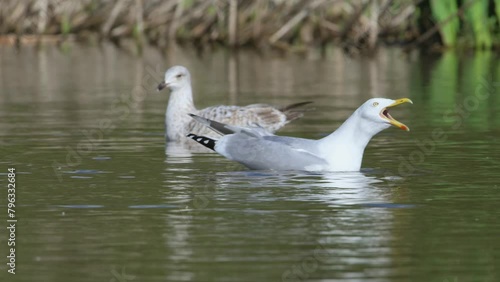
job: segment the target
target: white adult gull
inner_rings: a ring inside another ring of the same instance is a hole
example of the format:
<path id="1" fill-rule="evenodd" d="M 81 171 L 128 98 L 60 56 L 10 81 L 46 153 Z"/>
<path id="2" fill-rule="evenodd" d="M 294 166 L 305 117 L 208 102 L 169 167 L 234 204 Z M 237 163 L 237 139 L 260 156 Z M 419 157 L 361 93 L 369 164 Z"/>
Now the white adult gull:
<path id="1" fill-rule="evenodd" d="M 166 138 L 169 141 L 182 141 L 188 133 L 193 132 L 201 135 L 214 136 L 213 132 L 204 126 L 198 123 L 188 116 L 189 113 L 226 124 L 247 127 L 255 126 L 264 128 L 270 132 L 274 132 L 293 120 L 302 116 L 304 112 L 296 108 L 311 103 L 307 102 L 294 104 L 281 108 L 274 107 L 266 104 L 254 104 L 246 106 L 230 106 L 224 105 L 214 106 L 199 110 L 194 107 L 190 73 L 187 68 L 180 66 L 174 66 L 166 71 L 164 81 L 159 84 L 157 90 L 159 91 L 165 88 L 169 88 L 171 92 L 165 116 Z"/>
<path id="2" fill-rule="evenodd" d="M 273 135 L 261 128 L 246 128 L 228 125 L 212 121 L 195 115 L 191 115 L 194 119 L 222 135 L 219 140 L 193 134 L 187 136 L 229 159 L 240 163 L 251 169 L 266 170 L 345 171 L 360 171 L 364 150 L 371 138 L 378 133 L 392 125 L 408 131 L 408 127 L 395 119 L 389 114 L 389 108 L 405 103 L 412 103 L 411 99 L 405 98 L 395 100 L 382 98 L 371 98 L 363 104 L 335 131 L 322 139 L 316 140 Z"/>

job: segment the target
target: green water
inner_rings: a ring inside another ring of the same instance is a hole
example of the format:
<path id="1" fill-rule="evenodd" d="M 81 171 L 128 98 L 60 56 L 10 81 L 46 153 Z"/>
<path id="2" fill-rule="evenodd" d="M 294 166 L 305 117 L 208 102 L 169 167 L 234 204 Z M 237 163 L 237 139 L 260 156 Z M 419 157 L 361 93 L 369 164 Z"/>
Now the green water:
<path id="1" fill-rule="evenodd" d="M 345 58 L 339 50 L 301 55 L 259 54 L 248 51 L 231 54 L 223 49 L 205 52 L 177 49 L 162 53 L 147 48 L 142 58 L 105 44 L 101 47 L 72 46 L 62 50 L 49 46 L 41 50 L 25 47 L 19 53 L 9 47 L 0 47 L 0 178 L 1 192 L 0 281 L 422 281 L 499 281 L 500 277 L 500 116 L 500 65 L 498 55 L 487 53 L 468 55 L 449 54 L 434 57 L 382 49 L 375 58 Z M 191 69 L 197 105 L 265 103 L 283 104 L 312 100 L 314 109 L 279 133 L 316 139 L 334 130 L 358 106 L 370 97 L 411 98 L 415 105 L 403 105 L 392 111 L 393 116 L 411 127 L 410 133 L 391 128 L 376 136 L 367 147 L 361 173 L 310 174 L 250 171 L 215 154 L 192 153 L 171 147 L 165 151 L 163 122 L 168 93 L 153 91 L 165 68 L 174 64 L 182 64 Z M 11 167 L 16 168 L 16 275 L 8 274 L 7 171 Z"/>

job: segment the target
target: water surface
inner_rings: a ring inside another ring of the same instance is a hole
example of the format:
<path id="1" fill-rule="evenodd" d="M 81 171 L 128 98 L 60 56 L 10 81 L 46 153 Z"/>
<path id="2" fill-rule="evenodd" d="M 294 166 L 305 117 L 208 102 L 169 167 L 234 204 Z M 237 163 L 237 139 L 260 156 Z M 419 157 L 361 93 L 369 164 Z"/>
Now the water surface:
<path id="1" fill-rule="evenodd" d="M 382 49 L 375 58 L 348 58 L 335 49 L 301 55 L 260 54 L 249 51 L 231 53 L 223 49 L 198 53 L 193 50 L 174 49 L 163 52 L 147 48 L 142 58 L 108 45 L 98 46 L 72 46 L 63 49 L 47 46 L 40 50 L 24 46 L 19 53 L 8 46 L 0 49 L 0 185 L 7 185 L 7 168 L 15 167 L 17 171 L 17 264 L 15 277 L 6 272 L 7 235 L 0 236 L 1 256 L 0 281 L 435 281 L 498 281 L 500 260 L 500 187 L 498 173 L 500 150 L 500 101 L 498 97 L 500 66 L 497 54 L 489 53 L 470 55 L 446 54 L 442 56 L 405 55 L 397 50 Z M 402 105 L 391 113 L 412 128 L 408 133 L 392 127 L 375 137 L 366 150 L 362 171 L 358 173 L 322 173 L 251 171 L 214 154 L 194 153 L 176 148 L 165 148 L 163 122 L 168 93 L 153 91 L 167 66 L 181 63 L 191 69 L 197 105 L 267 103 L 280 105 L 312 100 L 314 109 L 282 130 L 281 134 L 317 139 L 334 130 L 363 102 L 372 97 L 411 98 L 415 105 Z M 2 221 L 6 225 L 6 195 L 2 192 Z"/>

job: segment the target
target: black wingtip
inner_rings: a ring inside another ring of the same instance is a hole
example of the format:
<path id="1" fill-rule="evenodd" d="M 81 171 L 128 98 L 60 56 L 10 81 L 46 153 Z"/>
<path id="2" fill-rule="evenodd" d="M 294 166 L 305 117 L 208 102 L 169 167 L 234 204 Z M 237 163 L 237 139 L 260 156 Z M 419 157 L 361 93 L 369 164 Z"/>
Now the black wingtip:
<path id="1" fill-rule="evenodd" d="M 216 150 L 214 148 L 216 144 L 216 140 L 204 136 L 200 136 L 190 133 L 187 136 L 187 137 L 192 139 L 202 145 L 214 151 Z"/>
<path id="2" fill-rule="evenodd" d="M 312 102 L 314 101 L 304 101 L 306 102 L 301 102 L 288 105 L 282 108 L 281 111 L 287 111 L 310 104 L 314 103 Z"/>

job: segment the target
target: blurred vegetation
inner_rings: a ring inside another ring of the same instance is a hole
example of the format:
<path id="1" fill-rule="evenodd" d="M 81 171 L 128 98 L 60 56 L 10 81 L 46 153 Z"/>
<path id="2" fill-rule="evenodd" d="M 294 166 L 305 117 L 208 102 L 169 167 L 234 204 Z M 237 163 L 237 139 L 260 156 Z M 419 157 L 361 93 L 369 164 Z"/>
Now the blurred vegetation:
<path id="1" fill-rule="evenodd" d="M 459 17 L 453 16 L 457 13 L 458 9 L 458 4 L 456 0 L 430 0 L 431 8 L 433 17 L 439 22 L 444 22 L 449 17 L 451 17 L 448 23 L 444 25 L 440 28 L 441 37 L 443 42 L 446 46 L 453 46 L 457 43 L 457 38 L 460 27 Z"/>
<path id="2" fill-rule="evenodd" d="M 283 0 L 72 0 L 2 0 L 0 8 L 0 42 L 13 42 L 19 44 L 44 40 L 99 40 L 108 39 L 118 44 L 124 39 L 132 39 L 139 46 L 150 44 L 163 47 L 172 42 L 191 42 L 197 45 L 218 44 L 233 46 L 277 47 L 284 49 L 294 49 L 331 43 L 340 44 L 350 51 L 372 50 L 379 44 L 399 44 L 413 47 L 439 48 L 443 47 L 452 48 L 458 47 L 491 49 L 499 47 L 500 0 Z"/>
<path id="3" fill-rule="evenodd" d="M 474 2 L 471 6 L 467 11 L 466 15 L 467 15 L 466 19 L 472 28 L 475 40 L 475 46 L 479 48 L 488 48 L 488 49 L 492 47 L 492 41 L 490 29 L 490 22 L 492 22 L 488 20 L 488 8 L 489 0 L 479 0 Z"/>

